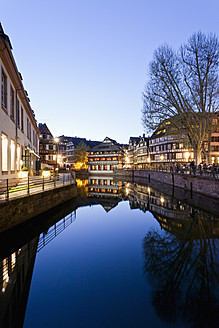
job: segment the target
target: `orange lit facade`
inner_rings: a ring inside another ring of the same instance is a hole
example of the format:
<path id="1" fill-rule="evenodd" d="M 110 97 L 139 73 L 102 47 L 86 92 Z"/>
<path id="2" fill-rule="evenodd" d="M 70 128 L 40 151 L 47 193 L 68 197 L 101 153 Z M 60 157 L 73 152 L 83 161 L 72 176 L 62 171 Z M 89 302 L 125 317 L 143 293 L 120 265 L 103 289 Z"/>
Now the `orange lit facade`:
<path id="1" fill-rule="evenodd" d="M 91 173 L 99 174 L 101 173 L 106 174 L 113 173 L 114 170 L 122 168 L 124 163 L 124 151 L 122 148 L 116 141 L 106 137 L 102 143 L 91 149 L 88 153 L 88 171 Z"/>

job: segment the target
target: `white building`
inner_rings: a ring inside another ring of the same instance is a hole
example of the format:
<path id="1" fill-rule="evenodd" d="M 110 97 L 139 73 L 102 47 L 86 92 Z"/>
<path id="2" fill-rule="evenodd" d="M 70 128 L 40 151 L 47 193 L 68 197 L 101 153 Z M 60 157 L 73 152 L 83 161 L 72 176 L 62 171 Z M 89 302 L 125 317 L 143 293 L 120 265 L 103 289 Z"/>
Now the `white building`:
<path id="1" fill-rule="evenodd" d="M 27 93 L 24 89 L 22 81 L 22 77 L 17 68 L 12 52 L 12 48 L 9 37 L 5 34 L 0 23 L 0 66 L 1 84 L 0 97 L 1 101 L 0 112 L 0 133 L 1 137 L 0 146 L 0 178 L 16 178 L 22 167 L 27 167 L 31 176 L 36 169 L 36 162 L 38 161 L 39 141 L 39 132 L 34 113 L 30 105 Z"/>

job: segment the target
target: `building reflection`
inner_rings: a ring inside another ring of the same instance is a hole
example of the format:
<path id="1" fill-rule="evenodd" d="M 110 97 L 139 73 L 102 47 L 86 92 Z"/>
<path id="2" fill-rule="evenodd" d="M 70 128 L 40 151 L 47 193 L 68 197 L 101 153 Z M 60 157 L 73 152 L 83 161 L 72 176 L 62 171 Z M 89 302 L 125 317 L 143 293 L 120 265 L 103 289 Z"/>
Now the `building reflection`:
<path id="1" fill-rule="evenodd" d="M 88 197 L 94 205 L 95 204 L 99 204 L 108 212 L 113 208 L 117 206 L 118 204 L 122 199 L 122 182 L 118 181 L 114 181 L 112 176 L 100 176 L 94 175 L 96 176 L 90 176 L 88 182 Z"/>
<path id="2" fill-rule="evenodd" d="M 130 208 L 138 208 L 143 211 L 150 211 L 159 223 L 162 230 L 151 230 L 144 239 L 143 245 L 145 262 L 144 267 L 145 274 L 153 288 L 152 297 L 152 303 L 158 316 L 166 323 L 177 325 L 182 322 L 190 327 L 217 327 L 219 316 L 219 227 L 219 221 L 215 216 L 184 203 L 169 196 L 164 195 L 158 191 L 148 186 L 139 185 L 132 183 L 124 183 L 124 192 L 130 203 Z"/>
<path id="3" fill-rule="evenodd" d="M 152 303 L 158 316 L 162 319 L 163 322 L 177 326 L 182 323 L 192 327 L 218 327 L 219 315 L 219 221 L 214 215 L 162 193 L 148 185 L 138 184 L 129 182 L 117 183 L 114 182 L 118 189 L 118 194 L 128 201 L 132 210 L 138 208 L 144 212 L 149 210 L 160 224 L 161 230 L 153 230 L 148 233 L 144 239 L 143 243 L 144 255 L 144 271 L 146 276 L 153 287 L 152 298 Z M 103 184 L 96 179 L 91 181 L 89 187 L 89 195 L 95 196 L 108 197 L 108 192 Z M 110 190 L 112 184 L 111 181 L 106 184 Z"/>
<path id="4" fill-rule="evenodd" d="M 219 311 L 219 222 L 214 215 L 200 210 L 193 206 L 165 194 L 148 185 L 131 182 L 114 181 L 112 177 L 94 176 L 86 180 L 76 182 L 81 191 L 80 196 L 74 201 L 69 202 L 62 206 L 57 207 L 50 215 L 46 214 L 22 226 L 23 236 L 18 238 L 15 245 L 23 238 L 23 246 L 11 246 L 11 251 L 5 246 L 6 240 L 10 240 L 11 245 L 13 237 L 7 234 L 4 240 L 0 233 L 0 249 L 5 249 L 6 254 L 0 252 L 0 327 L 22 327 L 34 265 L 36 254 L 72 223 L 76 220 L 76 209 L 81 206 L 87 206 L 100 204 L 107 212 L 118 205 L 121 200 L 128 200 L 131 209 L 139 208 L 142 212 L 150 211 L 161 226 L 161 230 L 150 231 L 145 237 L 143 242 L 144 258 L 144 272 L 153 289 L 152 296 L 152 303 L 158 316 L 165 322 L 177 324 L 182 321 L 192 327 L 217 327 Z M 20 234 L 15 231 L 13 236 Z"/>
<path id="5" fill-rule="evenodd" d="M 173 225 L 174 221 L 167 221 L 165 224 L 168 228 L 161 232 L 155 231 L 150 231 L 146 236 L 143 243 L 145 263 L 145 273 L 150 282 L 153 287 L 152 298 L 152 302 L 157 314 L 163 321 L 176 324 L 181 321 L 192 327 L 218 327 L 219 314 L 219 248 L 218 229 L 215 230 L 215 223 L 202 212 L 194 210 L 189 217 L 186 222 L 179 227 L 176 220 L 176 226 Z"/>
<path id="6" fill-rule="evenodd" d="M 0 253 L 0 310 L 0 328 L 16 328 L 23 327 L 23 324 L 30 286 L 34 267 L 35 258 L 37 253 L 67 228 L 71 224 L 76 220 L 76 211 L 74 211 L 53 224 L 48 228 L 45 229 L 41 234 L 22 246 L 22 247 L 8 255 Z"/>
<path id="7" fill-rule="evenodd" d="M 1 307 L 0 316 L 0 327 L 8 328 L 9 327 L 22 327 L 24 318 L 25 312 L 29 291 L 33 270 L 37 249 L 38 241 L 38 237 L 35 237 L 34 239 L 16 251 L 2 259 L 0 263 L 0 309 Z"/>

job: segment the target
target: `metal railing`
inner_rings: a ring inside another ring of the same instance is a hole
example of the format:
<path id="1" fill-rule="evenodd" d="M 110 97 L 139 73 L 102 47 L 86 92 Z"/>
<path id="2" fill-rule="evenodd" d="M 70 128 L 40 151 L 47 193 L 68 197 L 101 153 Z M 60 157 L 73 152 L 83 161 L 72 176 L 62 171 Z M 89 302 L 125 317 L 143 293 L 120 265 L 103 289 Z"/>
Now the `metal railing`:
<path id="1" fill-rule="evenodd" d="M 65 174 L 59 174 L 49 177 L 37 176 L 33 176 L 25 178 L 19 179 L 5 179 L 0 180 L 0 201 L 8 201 L 15 198 L 23 197 L 27 195 L 33 194 L 56 188 L 75 183 L 75 181 L 70 173 Z"/>
<path id="2" fill-rule="evenodd" d="M 195 165 L 190 167 L 183 165 L 177 165 L 172 167 L 163 165 L 161 164 L 157 164 L 159 165 L 152 165 L 144 167 L 127 168 L 124 170 L 133 171 L 144 171 L 142 170 L 149 171 L 153 171 L 168 172 L 172 173 L 189 175 L 203 177 L 210 178 L 219 179 L 219 167 L 218 165 L 214 166 L 213 165 L 205 166 L 195 166 Z M 117 171 L 123 171 L 123 169 L 117 169 Z"/>
<path id="3" fill-rule="evenodd" d="M 71 224 L 76 220 L 76 212 L 72 213 L 62 219 L 49 228 L 49 230 L 45 233 L 41 233 L 38 244 L 37 251 L 38 252 L 55 238 Z"/>

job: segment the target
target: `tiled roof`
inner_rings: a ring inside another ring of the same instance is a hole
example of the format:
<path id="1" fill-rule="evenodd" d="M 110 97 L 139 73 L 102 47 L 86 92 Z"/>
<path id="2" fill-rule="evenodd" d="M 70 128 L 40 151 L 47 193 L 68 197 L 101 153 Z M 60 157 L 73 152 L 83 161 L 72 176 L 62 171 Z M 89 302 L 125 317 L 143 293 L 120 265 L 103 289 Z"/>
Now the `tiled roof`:
<path id="1" fill-rule="evenodd" d="M 39 123 L 38 126 L 40 133 L 43 134 L 49 135 L 53 137 L 53 136 L 50 131 L 45 122 L 43 125 L 43 123 Z"/>

